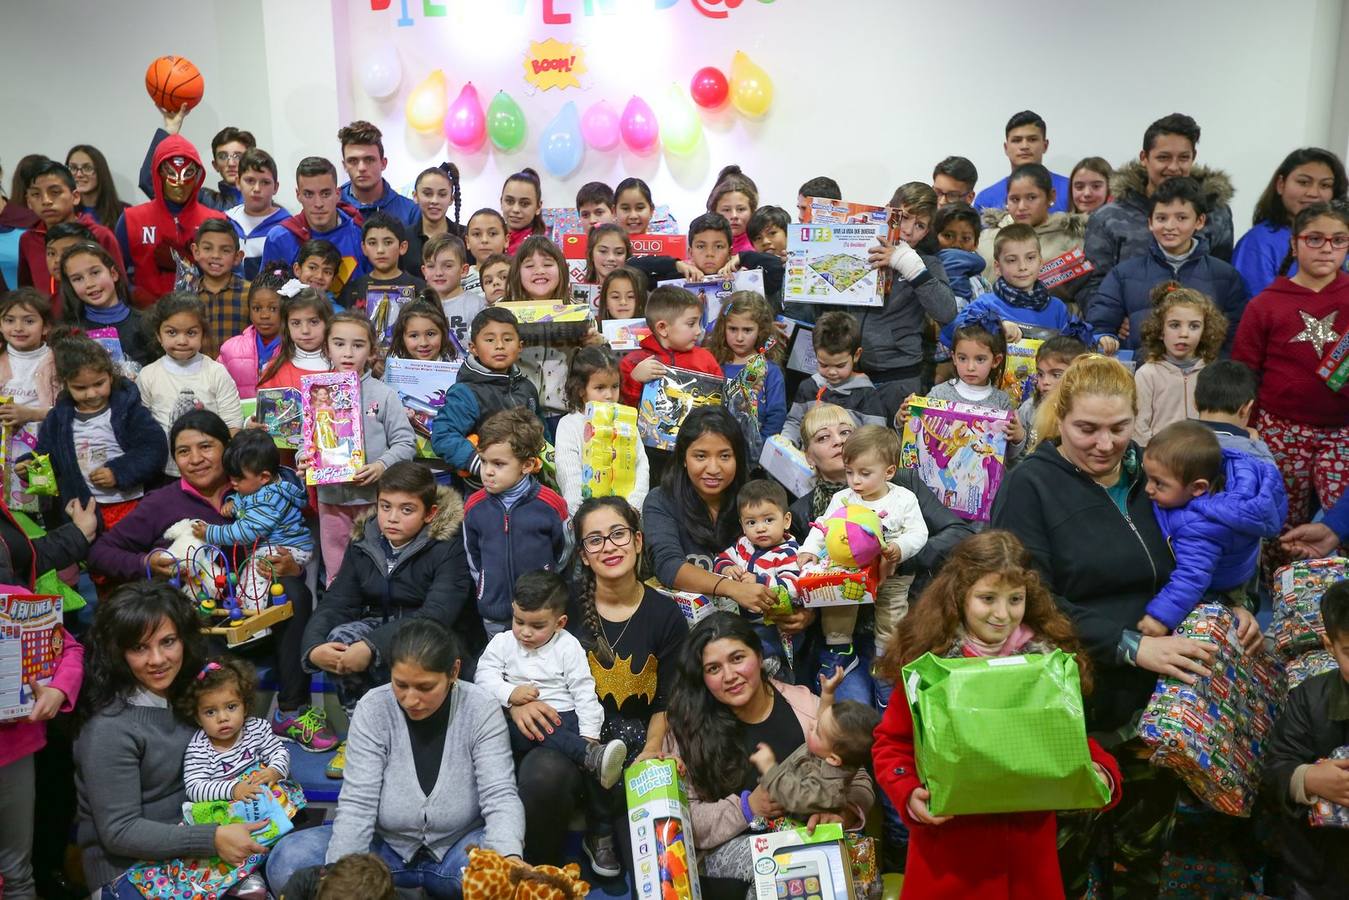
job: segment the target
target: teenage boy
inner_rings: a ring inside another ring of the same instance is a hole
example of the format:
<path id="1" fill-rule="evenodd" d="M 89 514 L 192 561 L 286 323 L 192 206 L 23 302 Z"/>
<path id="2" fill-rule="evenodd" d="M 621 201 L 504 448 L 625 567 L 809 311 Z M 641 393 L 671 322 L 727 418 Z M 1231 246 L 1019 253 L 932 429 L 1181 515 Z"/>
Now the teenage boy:
<path id="1" fill-rule="evenodd" d="M 747 225 L 746 231 L 756 251 L 774 256 L 785 263 L 787 254 L 788 230 L 791 224 L 789 214 L 779 206 L 759 206 L 752 215 Z"/>
<path id="2" fill-rule="evenodd" d="M 409 299 L 425 288 L 425 281 L 403 271 L 399 261 L 407 249 L 406 229 L 400 222 L 384 212 L 376 212 L 364 220 L 362 227 L 362 249 L 371 266 L 371 272 L 351 281 L 345 286 L 338 300 L 338 305 L 347 310 L 369 310 L 368 293 L 371 289 L 403 293 Z"/>
<path id="3" fill-rule="evenodd" d="M 1211 298 L 1228 319 L 1228 335 L 1223 349 L 1228 350 L 1249 297 L 1244 281 L 1234 266 L 1212 255 L 1204 230 L 1208 208 L 1201 186 L 1193 177 L 1175 177 L 1162 182 L 1146 201 L 1150 209 L 1148 222 L 1151 240 L 1146 252 L 1124 259 L 1111 269 L 1090 298 L 1087 316 L 1103 352 L 1114 353 L 1121 346 L 1134 351 L 1141 345 L 1143 324 L 1152 310 L 1151 292 L 1160 284 L 1171 280 L 1198 291 Z M 1128 338 L 1122 341 L 1118 336 L 1124 318 L 1129 320 Z"/>
<path id="4" fill-rule="evenodd" d="M 47 270 L 45 241 L 47 229 L 63 223 L 78 223 L 88 229 L 95 239 L 118 263 L 124 278 L 124 255 L 114 233 L 87 215 L 78 213 L 80 196 L 73 176 L 64 164 L 46 159 L 36 169 L 25 194 L 25 203 L 39 218 L 37 225 L 23 232 L 18 239 L 19 256 L 16 286 L 32 286 L 54 301 L 53 315 L 59 318 L 59 277 L 44 277 Z"/>
<path id="5" fill-rule="evenodd" d="M 477 451 L 482 488 L 471 495 L 465 503 L 464 538 L 470 571 L 476 583 L 476 603 L 489 639 L 511 629 L 513 597 L 517 578 L 527 572 L 557 572 L 567 553 L 566 521 L 568 517 L 565 500 L 535 479 L 545 443 L 544 424 L 534 412 L 519 407 L 497 411 L 481 422 Z"/>
<path id="6" fill-rule="evenodd" d="M 1111 202 L 1091 213 L 1082 248 L 1094 267 L 1076 299 L 1088 309 L 1091 296 L 1112 269 L 1125 259 L 1146 254 L 1151 245 L 1149 197 L 1169 178 L 1192 177 L 1199 185 L 1207 212 L 1201 232 L 1207 240 L 1209 253 L 1225 261 L 1230 260 L 1233 248 L 1233 222 L 1229 202 L 1234 192 L 1229 178 L 1225 172 L 1194 165 L 1201 129 L 1192 117 L 1175 112 L 1150 124 L 1144 133 L 1142 149 L 1137 160 L 1118 168 L 1111 182 Z"/>
<path id="7" fill-rule="evenodd" d="M 1046 122 L 1036 112 L 1024 110 L 1013 115 L 1006 124 L 1003 150 L 1012 171 L 1024 164 L 1041 164 L 1048 147 Z M 1006 209 L 1009 175 L 980 191 L 972 203 L 980 211 L 988 209 Z M 1069 179 L 1060 174 L 1051 172 L 1055 198 L 1050 212 L 1067 212 L 1071 195 Z"/>
<path id="8" fill-rule="evenodd" d="M 197 197 L 199 202 L 209 208 L 223 211 L 244 202 L 238 187 L 239 164 L 244 153 L 256 147 L 256 141 L 252 133 L 227 125 L 213 136 L 211 143 L 211 164 L 220 179 L 215 189 L 203 185 L 198 188 Z M 179 135 L 188 111 L 186 106 L 175 112 L 160 109 L 164 126 L 156 130 L 146 154 L 139 175 L 139 186 L 144 194 L 152 199 L 155 195 L 157 179 L 157 167 L 154 160 L 160 145 L 167 137 Z"/>
<path id="9" fill-rule="evenodd" d="M 470 352 L 433 423 L 431 445 L 436 454 L 458 470 L 474 488 L 481 462 L 470 436 L 476 435 L 482 421 L 496 411 L 521 407 L 537 415 L 539 408 L 538 390 L 521 373 L 516 365 L 521 349 L 517 320 L 509 310 L 490 306 L 474 316 L 470 333 Z"/>
<path id="10" fill-rule="evenodd" d="M 576 197 L 576 209 L 586 232 L 601 224 L 615 223 L 615 199 L 613 189 L 603 182 L 590 182 L 583 185 L 578 191 Z"/>
<path id="11" fill-rule="evenodd" d="M 959 156 L 947 156 L 935 166 L 932 175 L 932 186 L 937 195 L 938 207 L 944 207 L 957 202 L 973 206 L 975 202 L 975 188 L 978 178 L 978 171 L 974 164 L 966 158 Z"/>
<path id="12" fill-rule="evenodd" d="M 835 180 L 827 176 L 818 176 L 805 182 L 799 187 L 797 199 L 798 221 L 804 220 L 807 208 L 807 198 L 816 198 L 838 200 L 842 199 L 841 188 Z"/>
<path id="13" fill-rule="evenodd" d="M 1003 322 L 1008 340 L 1015 341 L 1021 334 L 1011 325 L 1028 325 L 1063 331 L 1072 316 L 1065 302 L 1054 296 L 1039 282 L 1038 277 L 1042 262 L 1039 237 L 1032 226 L 1022 223 L 1014 223 L 999 230 L 994 241 L 994 271 L 997 276 L 991 292 L 977 297 L 940 331 L 940 342 L 949 349 L 953 349 L 952 342 L 955 329 L 990 310 Z"/>
<path id="14" fill-rule="evenodd" d="M 1253 372 L 1242 362 L 1230 359 L 1219 359 L 1204 366 L 1197 377 L 1194 397 L 1197 421 L 1213 430 L 1223 448 L 1233 449 L 1272 463 L 1276 461 L 1269 448 L 1249 424 L 1257 393 L 1258 382 Z"/>
<path id="15" fill-rule="evenodd" d="M 810 409 L 822 403 L 834 404 L 848 411 L 859 427 L 868 424 L 886 425 L 892 421 L 904 398 L 891 389 L 879 390 L 866 374 L 855 371 L 862 354 L 862 334 L 856 318 L 848 312 L 835 310 L 820 314 L 811 334 L 817 371 L 798 385 L 781 435 L 800 447 L 802 419 Z"/>
<path id="16" fill-rule="evenodd" d="M 688 236 L 688 260 L 676 260 L 672 257 L 656 255 L 630 258 L 626 264 L 645 273 L 651 283 L 680 278 L 695 282 L 701 281 L 708 276 L 721 276 L 742 268 L 763 270 L 764 294 L 771 304 L 780 307 L 784 267 L 782 259 L 769 253 L 748 251 L 733 255 L 731 251 L 732 233 L 730 223 L 717 212 L 698 215 L 690 224 Z"/>
<path id="17" fill-rule="evenodd" d="M 242 202 L 226 210 L 226 214 L 233 224 L 239 236 L 243 253 L 242 273 L 245 280 L 250 281 L 257 275 L 263 261 L 262 255 L 267 235 L 272 228 L 290 217 L 290 213 L 274 201 L 279 182 L 275 161 L 267 152 L 257 148 L 252 148 L 244 153 L 238 164 L 237 186 L 243 198 Z"/>
<path id="18" fill-rule="evenodd" d="M 698 345 L 701 335 L 702 301 L 700 297 L 682 288 L 671 286 L 657 287 L 649 296 L 645 309 L 645 317 L 651 333 L 640 342 L 639 349 L 628 353 L 620 362 L 620 395 L 622 403 L 634 407 L 638 405 L 644 384 L 664 375 L 668 366 L 719 376 L 723 374 L 720 365 L 710 351 Z"/>
<path id="19" fill-rule="evenodd" d="M 234 271 L 242 258 L 238 236 L 231 222 L 223 219 L 209 219 L 200 225 L 190 246 L 192 257 L 200 273 L 197 291 L 206 308 L 212 345 L 217 348 L 227 340 L 243 332 L 249 324 L 249 312 L 246 300 L 246 284 Z"/>
<path id="20" fill-rule="evenodd" d="M 356 209 L 362 218 L 378 211 L 386 213 L 406 226 L 411 226 L 420 222 L 420 211 L 415 201 L 396 192 L 383 177 L 388 162 L 385 156 L 380 128 L 365 120 L 357 120 L 339 130 L 337 136 L 341 146 L 342 164 L 350 181 L 341 187 L 341 199 Z"/>
<path id="21" fill-rule="evenodd" d="M 262 254 L 264 260 L 278 259 L 290 263 L 296 262 L 300 247 L 306 241 L 319 238 L 329 241 L 337 248 L 341 260 L 331 289 L 339 294 L 347 281 L 370 271 L 369 264 L 361 250 L 361 220 L 358 212 L 342 201 L 338 193 L 336 169 L 328 159 L 310 156 L 301 160 L 296 170 L 296 197 L 302 211 L 272 227 L 266 238 Z"/>

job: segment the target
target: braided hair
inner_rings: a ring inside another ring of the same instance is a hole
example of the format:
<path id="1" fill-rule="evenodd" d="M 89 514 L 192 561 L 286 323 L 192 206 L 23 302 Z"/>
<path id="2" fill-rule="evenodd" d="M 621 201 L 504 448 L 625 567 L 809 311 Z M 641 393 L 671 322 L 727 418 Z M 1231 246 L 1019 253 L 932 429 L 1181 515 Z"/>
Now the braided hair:
<path id="1" fill-rule="evenodd" d="M 580 568 L 580 590 L 579 603 L 585 632 L 581 637 L 581 643 L 585 649 L 594 653 L 597 660 L 604 666 L 612 666 L 615 657 L 605 635 L 595 601 L 596 579 L 592 568 L 583 564 Z M 606 508 L 615 511 L 636 536 L 640 531 L 640 515 L 623 497 L 607 496 L 590 498 L 583 501 L 573 517 L 572 522 L 574 545 L 579 549 L 583 547 L 584 527 L 585 520 L 594 512 Z M 639 571 L 643 561 L 639 555 L 638 561 Z M 640 570 L 637 575 L 640 582 Z"/>
<path id="2" fill-rule="evenodd" d="M 449 233 L 462 237 L 466 230 L 460 222 L 462 203 L 460 172 L 458 166 L 452 162 L 446 161 L 434 167 L 428 168 L 419 173 L 414 183 L 414 192 L 424 178 L 433 175 L 444 177 L 450 184 L 453 213 L 452 223 L 449 227 Z"/>

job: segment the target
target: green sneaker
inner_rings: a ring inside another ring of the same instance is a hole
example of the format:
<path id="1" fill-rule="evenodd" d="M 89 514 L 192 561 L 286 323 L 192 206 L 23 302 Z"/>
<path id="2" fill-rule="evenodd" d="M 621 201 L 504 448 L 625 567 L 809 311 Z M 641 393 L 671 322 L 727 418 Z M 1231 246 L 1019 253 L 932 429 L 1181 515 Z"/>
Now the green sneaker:
<path id="1" fill-rule="evenodd" d="M 328 763 L 325 769 L 325 775 L 331 779 L 341 779 L 344 777 L 346 741 L 342 740 L 338 745 L 334 755 Z"/>

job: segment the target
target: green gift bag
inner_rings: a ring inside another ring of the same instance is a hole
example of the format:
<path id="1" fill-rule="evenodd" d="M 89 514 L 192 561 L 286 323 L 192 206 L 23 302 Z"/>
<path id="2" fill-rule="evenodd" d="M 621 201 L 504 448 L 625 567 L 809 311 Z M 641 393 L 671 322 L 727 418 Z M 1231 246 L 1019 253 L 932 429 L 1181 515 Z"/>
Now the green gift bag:
<path id="1" fill-rule="evenodd" d="M 1070 655 L 1055 649 L 1051 654 L 985 658 L 944 658 L 928 653 L 903 668 L 903 682 L 912 715 L 918 772 L 931 797 L 929 806 L 934 816 L 1096 808 L 1106 805 L 1111 792 L 1094 771 L 1088 749 L 1077 664 Z"/>

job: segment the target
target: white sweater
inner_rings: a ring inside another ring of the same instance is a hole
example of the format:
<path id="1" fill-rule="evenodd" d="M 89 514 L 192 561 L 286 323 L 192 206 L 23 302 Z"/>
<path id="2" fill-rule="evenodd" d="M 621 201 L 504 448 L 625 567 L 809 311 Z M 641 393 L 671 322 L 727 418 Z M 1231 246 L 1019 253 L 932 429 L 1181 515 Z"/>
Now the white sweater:
<path id="1" fill-rule="evenodd" d="M 557 481 L 567 506 L 569 516 L 574 515 L 583 500 L 583 456 L 585 413 L 573 412 L 564 416 L 558 423 L 555 434 L 555 455 L 557 471 Z M 649 488 L 649 468 L 645 447 L 639 440 L 637 444 L 637 464 L 634 488 L 626 498 L 633 508 L 640 510 Z"/>
<path id="2" fill-rule="evenodd" d="M 217 413 L 231 430 L 242 428 L 243 422 L 238 387 L 226 368 L 214 359 L 199 354 L 185 365 L 165 356 L 143 368 L 136 382 L 143 401 L 167 435 L 178 417 L 193 409 L 204 409 Z M 178 476 L 179 472 L 171 453 L 165 469 L 170 475 Z"/>
<path id="3" fill-rule="evenodd" d="M 835 493 L 824 513 L 810 529 L 805 541 L 801 544 L 800 551 L 825 560 L 828 556 L 823 525 L 836 511 L 847 504 L 862 506 L 872 509 L 880 518 L 885 544 L 897 543 L 901 551 L 901 562 L 911 559 L 927 544 L 928 530 L 917 498 L 910 490 L 889 482 L 886 495 L 875 501 L 864 500 L 850 488 Z"/>
<path id="4" fill-rule="evenodd" d="M 557 631 L 547 644 L 535 650 L 522 647 L 509 629 L 492 638 L 477 664 L 474 683 L 488 691 L 503 706 L 509 706 L 510 695 L 517 686 L 531 684 L 538 689 L 539 699 L 561 712 L 576 711 L 581 737 L 598 739 L 605 714 L 598 699 L 595 682 L 584 650 L 576 637 L 564 630 Z"/>

